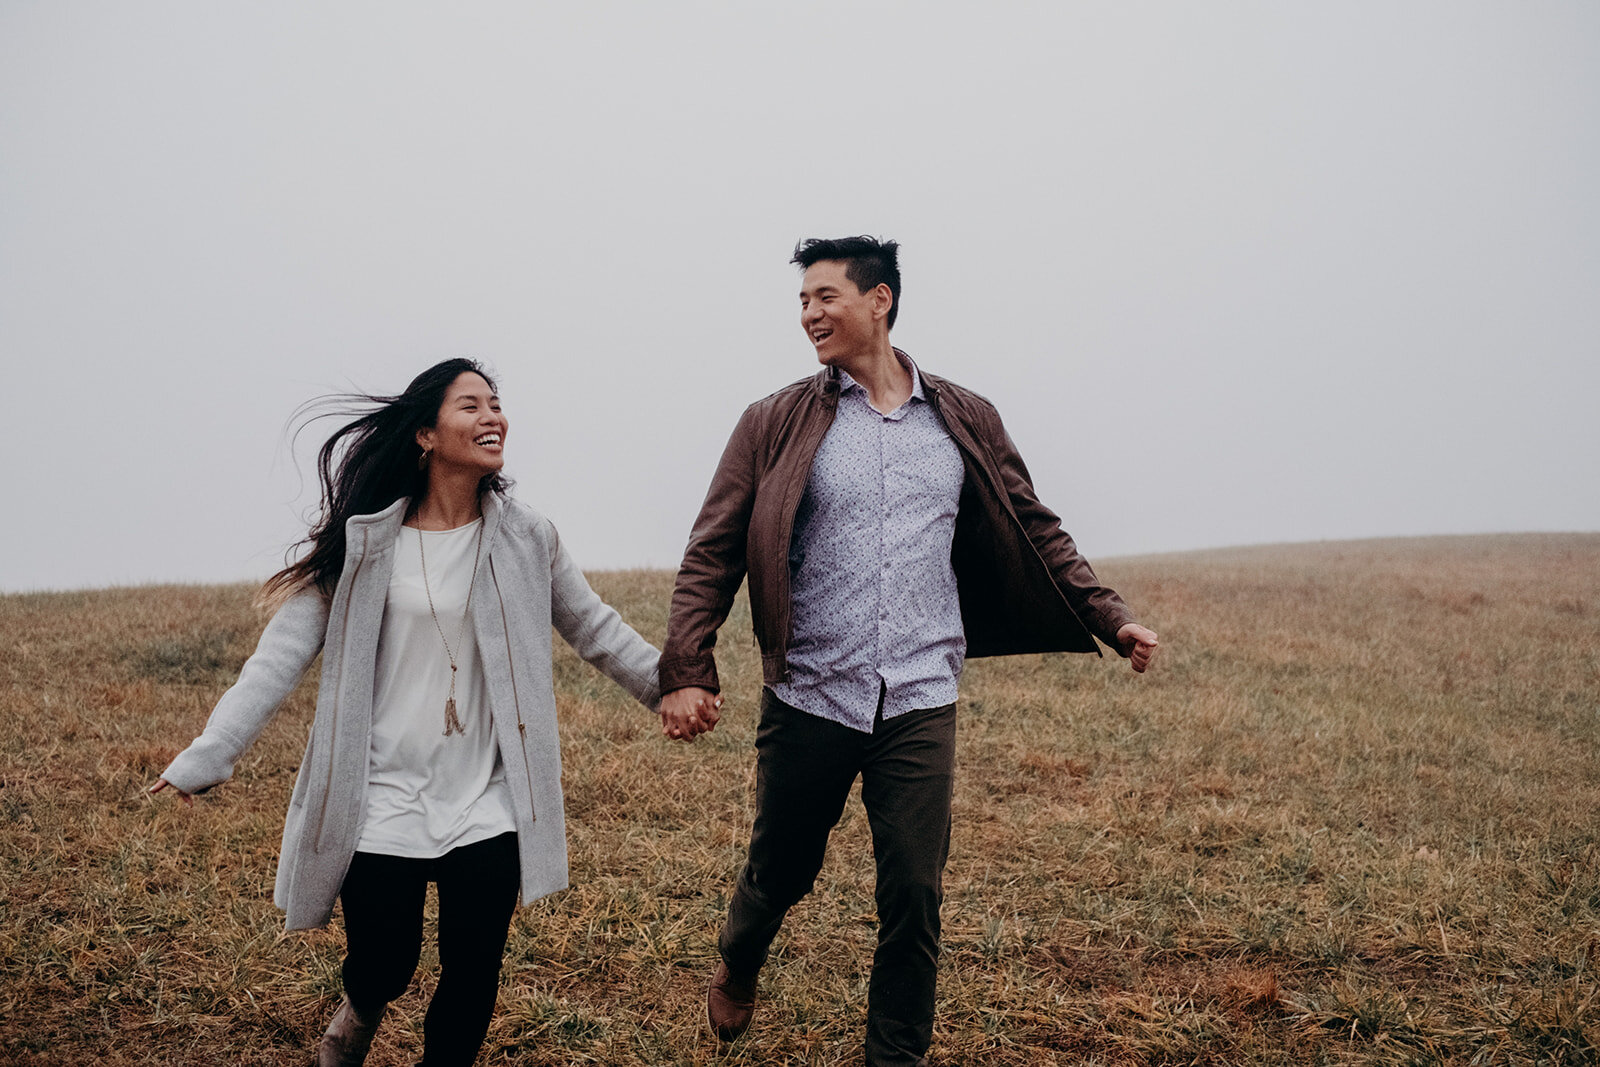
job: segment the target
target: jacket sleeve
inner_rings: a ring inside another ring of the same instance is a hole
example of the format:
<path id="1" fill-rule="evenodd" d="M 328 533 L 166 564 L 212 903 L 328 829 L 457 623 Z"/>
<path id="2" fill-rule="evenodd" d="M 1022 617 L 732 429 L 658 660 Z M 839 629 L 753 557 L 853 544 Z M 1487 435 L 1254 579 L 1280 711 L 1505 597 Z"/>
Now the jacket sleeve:
<path id="1" fill-rule="evenodd" d="M 757 405 L 749 407 L 736 425 L 717 467 L 704 502 L 692 530 L 672 596 L 667 635 L 661 661 L 661 685 L 664 693 L 692 686 L 719 692 L 720 686 L 714 655 L 717 631 L 726 619 L 746 572 L 748 534 L 757 485 L 755 449 Z"/>
<path id="2" fill-rule="evenodd" d="M 321 650 L 326 636 L 329 602 L 318 590 L 308 589 L 294 595 L 273 615 L 235 684 L 224 693 L 209 717 L 203 731 L 160 775 L 184 793 L 199 793 L 232 777 L 236 762 L 263 731 Z"/>
<path id="3" fill-rule="evenodd" d="M 655 710 L 661 697 L 657 677 L 658 651 L 622 620 L 617 611 L 602 600 L 591 588 L 571 555 L 565 552 L 559 536 L 551 526 L 551 603 L 552 621 L 558 633 L 585 660 L 609 677 L 648 708 Z"/>
<path id="4" fill-rule="evenodd" d="M 1079 552 L 1071 536 L 1062 528 L 1060 518 L 1038 499 L 1028 469 L 996 412 L 989 437 L 1005 491 L 1030 541 L 1039 553 L 1059 589 L 1077 615 L 1099 640 L 1120 655 L 1125 655 L 1116 639 L 1116 633 L 1125 624 L 1136 621 L 1131 610 L 1114 590 L 1101 584 L 1089 563 Z"/>

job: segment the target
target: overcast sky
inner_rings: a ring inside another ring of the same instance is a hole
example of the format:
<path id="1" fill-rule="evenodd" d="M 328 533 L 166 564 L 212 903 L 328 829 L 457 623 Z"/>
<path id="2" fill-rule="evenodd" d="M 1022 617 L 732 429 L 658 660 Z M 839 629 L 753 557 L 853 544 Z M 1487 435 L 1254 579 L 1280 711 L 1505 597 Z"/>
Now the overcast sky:
<path id="1" fill-rule="evenodd" d="M 395 391 L 437 359 L 469 354 L 495 369 L 511 422 L 506 456 L 520 496 L 552 518 L 584 567 L 674 567 L 726 436 L 746 403 L 815 370 L 787 257 L 799 237 L 871 233 L 901 241 L 905 292 L 894 341 L 922 364 L 994 399 L 1049 502 L 1091 558 L 1231 544 L 1459 532 L 1600 529 L 1600 4 L 1590 2 L 1062 3 L 95 3 L 0 0 L 0 354 L 10 415 L 0 470 L 0 590 L 261 578 L 278 567 L 317 498 L 307 449 L 291 450 L 284 426 L 297 404 L 331 390 Z"/>

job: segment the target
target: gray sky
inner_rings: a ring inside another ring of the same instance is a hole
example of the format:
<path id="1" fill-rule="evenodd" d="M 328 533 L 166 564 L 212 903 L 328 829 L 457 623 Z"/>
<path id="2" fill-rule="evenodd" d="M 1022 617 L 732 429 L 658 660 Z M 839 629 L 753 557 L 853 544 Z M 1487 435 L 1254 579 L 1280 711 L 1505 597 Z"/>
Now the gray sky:
<path id="1" fill-rule="evenodd" d="M 521 497 L 550 516 L 585 567 L 675 566 L 725 437 L 745 404 L 815 369 L 786 259 L 797 238 L 870 232 L 903 242 L 904 307 L 893 339 L 921 363 L 996 401 L 1041 490 L 1090 558 L 1227 544 L 1455 532 L 1600 528 L 1600 4 L 1572 3 L 683 3 L 0 3 L 0 347 L 11 414 L 1 475 L 0 590 L 259 578 L 277 568 L 316 496 L 306 450 L 290 451 L 284 425 L 297 404 L 329 390 L 395 391 L 437 359 L 470 354 L 496 369 L 511 422 L 507 461 Z"/>

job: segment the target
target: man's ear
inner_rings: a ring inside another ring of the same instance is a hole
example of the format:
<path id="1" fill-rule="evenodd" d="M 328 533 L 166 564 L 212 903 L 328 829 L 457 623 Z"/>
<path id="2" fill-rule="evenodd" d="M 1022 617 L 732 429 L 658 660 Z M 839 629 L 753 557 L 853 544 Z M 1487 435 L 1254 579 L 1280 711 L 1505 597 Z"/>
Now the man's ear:
<path id="1" fill-rule="evenodd" d="M 874 319 L 886 319 L 893 306 L 893 295 L 886 283 L 880 283 L 872 290 L 872 310 Z"/>

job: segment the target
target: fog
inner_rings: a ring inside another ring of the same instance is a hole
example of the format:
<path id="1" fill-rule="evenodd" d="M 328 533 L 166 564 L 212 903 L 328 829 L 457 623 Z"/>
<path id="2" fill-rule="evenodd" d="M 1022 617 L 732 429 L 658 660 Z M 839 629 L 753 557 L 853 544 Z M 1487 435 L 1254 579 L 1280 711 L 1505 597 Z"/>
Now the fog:
<path id="1" fill-rule="evenodd" d="M 295 442 L 286 429 L 298 404 L 331 391 L 394 392 L 437 359 L 468 354 L 495 370 L 511 423 L 506 457 L 520 497 L 551 517 L 584 567 L 674 567 L 726 436 L 745 404 L 815 370 L 787 257 L 801 237 L 870 233 L 901 241 L 905 294 L 893 339 L 922 365 L 994 400 L 1049 502 L 1091 558 L 1232 544 L 1442 533 L 1600 528 L 1600 7 L 1587 3 L 712 4 L 10 3 L 0 6 L 0 348 L 10 413 L 1 476 L 0 591 L 258 579 L 279 567 L 315 505 L 314 427 Z"/>

